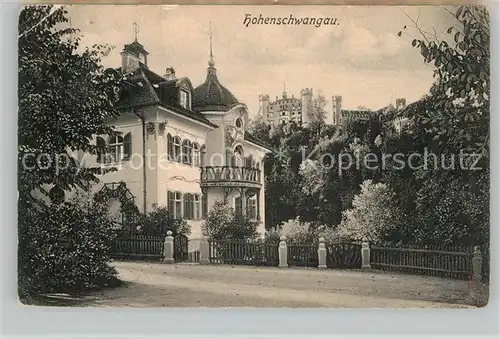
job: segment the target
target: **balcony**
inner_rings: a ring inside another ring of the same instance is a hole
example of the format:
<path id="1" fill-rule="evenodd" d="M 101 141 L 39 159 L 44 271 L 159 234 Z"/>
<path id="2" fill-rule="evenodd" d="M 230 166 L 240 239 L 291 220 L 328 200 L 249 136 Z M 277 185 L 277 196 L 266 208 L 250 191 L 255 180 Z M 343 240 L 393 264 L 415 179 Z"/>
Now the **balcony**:
<path id="1" fill-rule="evenodd" d="M 261 181 L 261 172 L 259 169 L 247 167 L 225 166 L 209 166 L 201 168 L 201 187 L 250 187 L 259 188 L 262 186 Z"/>

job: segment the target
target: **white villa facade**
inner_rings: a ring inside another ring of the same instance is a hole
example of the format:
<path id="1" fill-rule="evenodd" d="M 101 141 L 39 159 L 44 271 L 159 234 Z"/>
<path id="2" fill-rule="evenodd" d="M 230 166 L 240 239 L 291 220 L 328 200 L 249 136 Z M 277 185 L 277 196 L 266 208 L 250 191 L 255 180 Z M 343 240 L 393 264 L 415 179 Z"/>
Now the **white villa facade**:
<path id="1" fill-rule="evenodd" d="M 210 60 L 205 82 L 195 88 L 187 77 L 177 78 L 173 69 L 169 67 L 163 77 L 151 71 L 147 64 L 148 53 L 137 40 L 125 46 L 122 53 L 122 68 L 115 70 L 124 75 L 119 106 L 121 114 L 115 121 L 109 122 L 122 134 L 118 137 L 99 136 L 95 138 L 96 144 L 108 147 L 108 152 L 98 155 L 94 160 L 105 168 L 113 167 L 118 170 L 101 175 L 101 183 L 92 189 L 97 193 L 104 186 L 112 189 L 121 183 L 126 186 L 132 200 L 141 212 L 149 212 L 156 206 L 166 206 L 175 217 L 182 217 L 191 225 L 191 240 L 201 237 L 203 219 L 217 200 L 225 201 L 238 212 L 247 215 L 257 223 L 259 233 L 265 233 L 265 184 L 263 172 L 263 159 L 270 149 L 244 131 L 248 120 L 248 110 L 246 105 L 238 101 L 218 80 L 212 56 Z M 118 201 L 110 203 L 110 208 L 120 209 Z"/>

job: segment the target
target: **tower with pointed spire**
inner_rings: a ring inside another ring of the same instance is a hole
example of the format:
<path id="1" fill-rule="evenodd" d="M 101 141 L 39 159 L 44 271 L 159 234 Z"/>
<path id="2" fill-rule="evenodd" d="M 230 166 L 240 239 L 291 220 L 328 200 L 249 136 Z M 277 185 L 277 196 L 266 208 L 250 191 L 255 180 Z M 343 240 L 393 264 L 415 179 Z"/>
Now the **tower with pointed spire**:
<path id="1" fill-rule="evenodd" d="M 210 45 L 209 50 L 209 58 L 206 79 L 204 83 L 195 88 L 193 95 L 193 102 L 192 106 L 194 110 L 198 112 L 215 111 L 228 111 L 233 107 L 239 103 L 235 96 L 226 88 L 222 86 L 217 77 L 213 53 L 213 34 L 211 21 L 208 32 Z"/>

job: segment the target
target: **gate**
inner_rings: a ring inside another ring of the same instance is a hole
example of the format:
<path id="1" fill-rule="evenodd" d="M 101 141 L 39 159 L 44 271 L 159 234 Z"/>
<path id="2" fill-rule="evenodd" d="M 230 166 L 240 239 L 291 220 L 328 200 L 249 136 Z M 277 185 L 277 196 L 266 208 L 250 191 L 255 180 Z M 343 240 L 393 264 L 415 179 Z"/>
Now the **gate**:
<path id="1" fill-rule="evenodd" d="M 188 260 L 188 237 L 185 235 L 178 235 L 174 237 L 174 258 L 175 262 L 183 262 Z"/>
<path id="2" fill-rule="evenodd" d="M 360 269 L 362 265 L 361 255 L 361 251 L 362 245 L 353 243 L 335 243 L 327 246 L 326 249 L 327 249 L 326 262 L 328 268 L 347 269 Z"/>

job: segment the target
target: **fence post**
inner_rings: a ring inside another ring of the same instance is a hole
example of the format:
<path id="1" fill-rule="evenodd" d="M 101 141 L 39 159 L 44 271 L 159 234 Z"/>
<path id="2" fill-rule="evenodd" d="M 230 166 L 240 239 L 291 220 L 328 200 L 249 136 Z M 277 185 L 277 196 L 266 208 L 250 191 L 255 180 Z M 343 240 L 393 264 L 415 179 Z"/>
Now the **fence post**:
<path id="1" fill-rule="evenodd" d="M 361 251 L 362 265 L 362 269 L 365 270 L 369 270 L 371 269 L 370 260 L 370 249 L 369 244 L 367 239 L 363 239 Z"/>
<path id="2" fill-rule="evenodd" d="M 281 236 L 280 238 L 279 249 L 279 267 L 288 267 L 288 263 L 287 256 L 288 252 L 287 249 L 286 238 L 285 236 Z"/>
<path id="3" fill-rule="evenodd" d="M 323 268 L 327 268 L 326 261 L 326 252 L 325 239 L 322 237 L 319 238 L 318 255 L 318 268 L 322 269 Z"/>
<path id="4" fill-rule="evenodd" d="M 472 281 L 470 281 L 470 296 L 473 302 L 476 303 L 480 301 L 481 297 L 480 288 L 480 284 L 482 277 L 482 254 L 479 246 L 475 246 L 474 251 L 472 257 Z"/>
<path id="5" fill-rule="evenodd" d="M 163 262 L 168 264 L 172 264 L 175 262 L 173 257 L 174 253 L 174 239 L 171 231 L 167 231 L 167 236 L 165 237 L 164 246 L 164 251 L 163 256 L 164 254 Z"/>
<path id="6" fill-rule="evenodd" d="M 210 250 L 209 246 L 208 237 L 204 235 L 202 235 L 200 239 L 199 250 L 199 263 L 202 264 L 209 264 L 210 262 Z"/>

